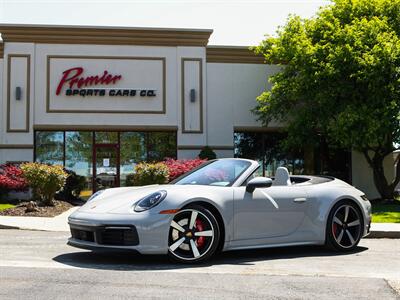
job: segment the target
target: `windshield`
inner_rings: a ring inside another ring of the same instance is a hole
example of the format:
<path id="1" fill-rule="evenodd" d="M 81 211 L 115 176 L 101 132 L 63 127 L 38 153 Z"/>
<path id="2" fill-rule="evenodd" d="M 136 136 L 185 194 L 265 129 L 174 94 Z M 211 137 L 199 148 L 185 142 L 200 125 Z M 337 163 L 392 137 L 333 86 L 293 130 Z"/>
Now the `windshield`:
<path id="1" fill-rule="evenodd" d="M 233 184 L 238 178 L 238 177 L 252 164 L 248 161 L 233 159 L 226 159 L 222 160 L 216 160 L 202 166 L 198 169 L 177 180 L 174 184 L 181 185 L 199 185 L 222 186 L 229 186 Z"/>

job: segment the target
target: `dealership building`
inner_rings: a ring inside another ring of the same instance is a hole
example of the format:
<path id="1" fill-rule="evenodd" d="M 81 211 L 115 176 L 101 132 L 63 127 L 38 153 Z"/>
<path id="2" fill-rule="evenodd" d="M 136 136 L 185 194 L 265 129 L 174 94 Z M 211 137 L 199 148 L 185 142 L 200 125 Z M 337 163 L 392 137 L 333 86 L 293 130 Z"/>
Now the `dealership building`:
<path id="1" fill-rule="evenodd" d="M 372 174 L 362 155 L 353 151 L 337 151 L 328 155 L 319 149 L 300 149 L 294 153 L 285 153 L 278 145 L 285 135 L 278 123 L 264 128 L 251 111 L 256 105 L 256 97 L 269 88 L 268 77 L 279 70 L 280 66 L 267 64 L 246 47 L 207 45 L 213 30 L 137 28 L 11 25 L 2 24 L 0 28 L 1 37 L 0 46 L 0 163 L 34 161 L 61 165 L 87 177 L 87 190 L 113 186 L 125 186 L 127 174 L 131 173 L 135 164 L 141 161 L 157 161 L 166 158 L 195 158 L 204 146 L 210 146 L 219 157 L 245 157 L 260 160 L 260 174 L 273 177 L 276 166 L 284 165 L 294 174 L 308 173 L 333 175 L 344 179 L 363 190 L 371 197 L 377 196 L 372 179 Z M 388 177 L 394 176 L 393 160 L 389 157 L 385 165 Z"/>

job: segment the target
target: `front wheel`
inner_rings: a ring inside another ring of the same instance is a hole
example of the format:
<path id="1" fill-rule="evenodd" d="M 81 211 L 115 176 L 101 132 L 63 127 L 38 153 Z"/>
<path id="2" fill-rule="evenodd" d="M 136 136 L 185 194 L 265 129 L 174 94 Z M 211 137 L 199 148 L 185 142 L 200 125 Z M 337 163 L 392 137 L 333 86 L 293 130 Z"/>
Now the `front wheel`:
<path id="1" fill-rule="evenodd" d="M 361 214 L 357 206 L 353 202 L 347 201 L 343 201 L 336 204 L 332 209 L 329 215 L 327 226 L 327 236 L 326 238 L 328 247 L 334 250 L 343 251 L 349 251 L 354 249 L 358 244 L 362 236 L 363 222 Z"/>
<path id="2" fill-rule="evenodd" d="M 169 256 L 178 261 L 184 263 L 191 263 L 203 261 L 211 257 L 217 249 L 220 237 L 220 231 L 217 220 L 211 212 L 202 206 L 193 205 L 179 211 L 174 217 L 170 225 L 168 241 L 169 252 Z"/>

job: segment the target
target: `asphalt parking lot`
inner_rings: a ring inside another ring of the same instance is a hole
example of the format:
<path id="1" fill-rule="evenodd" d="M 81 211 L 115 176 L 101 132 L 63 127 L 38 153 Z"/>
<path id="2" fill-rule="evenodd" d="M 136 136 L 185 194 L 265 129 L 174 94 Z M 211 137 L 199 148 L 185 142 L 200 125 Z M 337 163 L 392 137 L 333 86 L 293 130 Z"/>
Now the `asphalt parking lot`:
<path id="1" fill-rule="evenodd" d="M 221 253 L 206 264 L 191 266 L 175 264 L 164 256 L 146 256 L 130 253 L 94 253 L 69 247 L 65 243 L 69 233 L 16 230 L 0 230 L 0 299 L 44 299 L 55 298 L 70 299 L 78 297 L 88 299 L 108 298 L 192 299 L 196 297 L 202 299 L 235 299 L 252 298 L 297 299 L 335 299 L 339 298 L 354 299 L 400 299 L 399 294 L 394 291 L 400 287 L 400 239 L 365 239 L 361 241 L 360 246 L 355 252 L 341 255 L 327 251 L 321 247 L 298 247 Z"/>

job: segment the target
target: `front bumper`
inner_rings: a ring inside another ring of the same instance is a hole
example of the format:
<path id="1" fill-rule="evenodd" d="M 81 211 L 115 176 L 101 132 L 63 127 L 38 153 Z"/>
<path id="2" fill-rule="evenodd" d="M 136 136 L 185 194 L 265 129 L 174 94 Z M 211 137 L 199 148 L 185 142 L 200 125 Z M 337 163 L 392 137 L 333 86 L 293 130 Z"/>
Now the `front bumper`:
<path id="1" fill-rule="evenodd" d="M 363 210 L 364 216 L 364 221 L 365 219 L 364 228 L 363 237 L 370 235 L 372 216 L 372 207 L 370 202 L 368 201 L 364 201 L 364 212 Z"/>
<path id="2" fill-rule="evenodd" d="M 92 250 L 133 250 L 143 254 L 166 254 L 168 251 L 168 237 L 170 220 L 171 216 L 167 215 L 144 213 L 121 215 L 123 214 L 101 214 L 81 212 L 77 211 L 69 217 L 68 221 L 70 226 L 71 236 L 68 240 L 68 244 L 75 247 Z"/>

